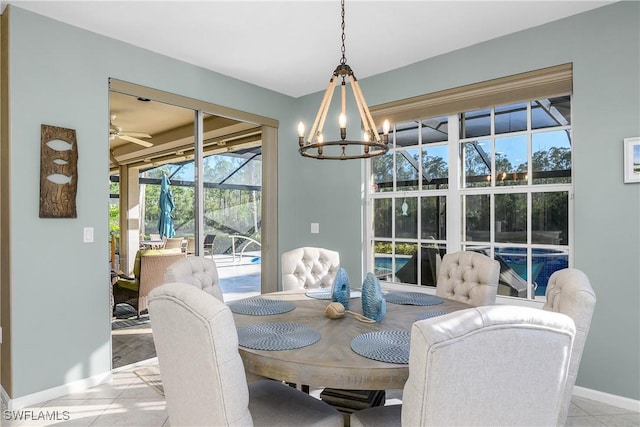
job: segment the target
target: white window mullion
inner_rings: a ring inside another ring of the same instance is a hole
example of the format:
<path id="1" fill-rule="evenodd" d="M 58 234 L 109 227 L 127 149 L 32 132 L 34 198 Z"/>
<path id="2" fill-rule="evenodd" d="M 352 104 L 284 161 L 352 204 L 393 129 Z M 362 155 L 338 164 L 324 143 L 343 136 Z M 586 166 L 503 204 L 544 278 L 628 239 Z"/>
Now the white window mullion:
<path id="1" fill-rule="evenodd" d="M 464 216 L 462 209 L 461 196 L 461 192 L 462 178 L 464 174 L 459 143 L 460 123 L 458 115 L 450 115 L 448 118 L 449 124 L 448 145 L 449 167 L 448 175 L 449 189 L 446 201 L 447 210 L 446 214 L 447 222 L 447 235 L 446 251 L 451 252 L 460 251 L 462 242 L 462 231 Z"/>

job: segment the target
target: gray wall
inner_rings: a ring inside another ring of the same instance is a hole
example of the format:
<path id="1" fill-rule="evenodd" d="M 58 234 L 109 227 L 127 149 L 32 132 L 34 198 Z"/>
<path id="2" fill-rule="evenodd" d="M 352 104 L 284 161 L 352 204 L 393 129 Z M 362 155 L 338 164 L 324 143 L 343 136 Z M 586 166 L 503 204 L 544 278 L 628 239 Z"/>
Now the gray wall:
<path id="1" fill-rule="evenodd" d="M 361 247 L 362 161 L 322 162 L 301 158 L 297 153 L 296 122 L 304 119 L 309 127 L 322 94 L 293 99 L 41 17 L 14 7 L 10 11 L 10 108 L 12 200 L 12 317 L 14 398 L 101 373 L 109 370 L 108 256 L 107 233 L 108 165 L 106 137 L 108 130 L 107 78 L 111 77 L 279 119 L 279 252 L 305 244 L 337 248 L 353 282 L 361 279 Z M 576 194 L 576 266 L 588 274 L 599 298 L 577 385 L 640 400 L 639 345 L 640 185 L 622 184 L 622 139 L 639 135 L 639 3 L 623 2 L 448 54 L 388 73 L 359 81 L 370 105 L 567 62 L 574 63 L 574 170 Z M 79 143 L 78 219 L 70 220 L 38 219 L 39 163 L 39 131 L 41 122 L 76 129 Z M 96 227 L 96 244 L 81 243 L 83 226 Z M 310 235 L 310 222 L 320 222 L 320 235 Z M 327 78 L 335 64 L 327 64 Z"/>

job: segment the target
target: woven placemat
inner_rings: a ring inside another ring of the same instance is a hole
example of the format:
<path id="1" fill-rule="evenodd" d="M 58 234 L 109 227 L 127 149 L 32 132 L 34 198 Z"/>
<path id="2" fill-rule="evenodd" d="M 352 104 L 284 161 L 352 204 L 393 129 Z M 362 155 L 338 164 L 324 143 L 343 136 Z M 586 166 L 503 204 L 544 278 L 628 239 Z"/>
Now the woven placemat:
<path id="1" fill-rule="evenodd" d="M 387 302 L 396 304 L 409 305 L 415 305 L 424 306 L 435 305 L 443 303 L 443 298 L 436 296 L 422 293 L 414 292 L 390 292 L 383 296 Z"/>
<path id="2" fill-rule="evenodd" d="M 439 316 L 447 314 L 447 312 L 443 311 L 433 311 L 435 312 L 425 313 L 419 316 L 416 320 L 416 321 L 423 320 L 430 318 Z"/>
<path id="3" fill-rule="evenodd" d="M 238 335 L 239 345 L 245 347 L 260 350 L 287 350 L 299 348 L 311 345 L 320 340 L 321 336 L 319 332 L 305 325 L 288 322 L 273 322 L 251 325 L 243 327 L 237 329 Z"/>
<path id="4" fill-rule="evenodd" d="M 308 290 L 305 294 L 307 297 L 324 300 L 332 300 L 331 290 L 323 288 L 324 289 L 318 289 Z M 361 291 L 357 291 L 351 290 L 350 293 L 350 299 L 357 298 L 361 298 Z"/>
<path id="5" fill-rule="evenodd" d="M 408 364 L 409 360 L 410 337 L 410 333 L 405 331 L 378 331 L 361 334 L 355 337 L 351 342 L 351 349 L 358 354 L 367 358 L 384 362 L 403 364 Z"/>
<path id="6" fill-rule="evenodd" d="M 232 312 L 239 314 L 254 315 L 259 316 L 281 314 L 292 310 L 296 307 L 293 302 L 274 299 L 269 299 L 258 297 L 255 297 L 231 302 L 228 305 Z"/>

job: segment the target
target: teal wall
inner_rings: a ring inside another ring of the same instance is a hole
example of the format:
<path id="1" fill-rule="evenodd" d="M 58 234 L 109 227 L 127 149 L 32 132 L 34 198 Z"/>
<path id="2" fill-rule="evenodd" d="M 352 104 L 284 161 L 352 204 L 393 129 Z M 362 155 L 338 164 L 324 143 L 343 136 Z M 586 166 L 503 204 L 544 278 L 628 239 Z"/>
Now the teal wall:
<path id="1" fill-rule="evenodd" d="M 107 211 L 108 187 L 107 178 L 108 78 L 112 77 L 269 117 L 279 120 L 279 252 L 303 245 L 317 245 L 336 249 L 353 282 L 361 280 L 362 222 L 362 161 L 315 161 L 298 156 L 296 122 L 304 119 L 309 127 L 322 93 L 294 99 L 103 37 L 10 6 L 10 124 L 12 197 L 12 346 L 14 398 L 109 371 L 109 347 Z M 371 105 L 568 62 L 574 63 L 574 93 L 573 106 L 576 243 L 575 266 L 587 272 L 599 297 L 577 385 L 634 399 L 640 399 L 640 294 L 640 184 L 622 184 L 622 139 L 640 135 L 639 2 L 623 2 L 427 60 L 392 72 L 360 80 L 367 101 Z M 79 144 L 78 219 L 38 219 L 40 123 L 76 128 Z M 82 227 L 96 227 L 96 244 L 82 244 Z M 310 222 L 320 222 L 320 234 L 310 234 Z M 327 78 L 335 64 L 327 64 Z"/>

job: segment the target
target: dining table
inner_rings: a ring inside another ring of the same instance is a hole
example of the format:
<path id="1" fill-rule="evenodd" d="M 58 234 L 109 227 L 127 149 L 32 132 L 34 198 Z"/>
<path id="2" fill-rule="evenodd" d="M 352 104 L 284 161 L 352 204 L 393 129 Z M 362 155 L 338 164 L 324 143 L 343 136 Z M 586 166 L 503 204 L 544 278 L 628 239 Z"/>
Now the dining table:
<path id="1" fill-rule="evenodd" d="M 473 307 L 464 303 L 431 295 L 411 292 L 385 291 L 386 313 L 378 322 L 367 323 L 346 312 L 342 318 L 333 319 L 324 314 L 331 300 L 330 289 L 325 289 L 284 291 L 265 294 L 227 303 L 232 310 L 240 342 L 239 351 L 246 371 L 256 375 L 292 383 L 348 390 L 378 390 L 403 388 L 409 374 L 408 363 L 408 337 L 413 323 L 422 319 Z M 297 348 L 265 348 L 262 341 L 275 338 L 277 342 L 286 341 L 283 337 L 288 333 L 285 328 L 282 336 L 267 337 L 274 332 L 272 327 L 284 326 L 297 326 L 316 335 L 317 341 Z M 399 334 L 405 341 L 406 357 L 395 360 L 392 354 L 390 362 L 385 352 L 362 355 L 362 342 L 367 354 L 369 339 L 392 338 Z M 362 314 L 362 299 L 360 290 L 351 290 L 348 305 L 349 311 Z M 427 298 L 427 303 L 414 304 L 407 296 L 420 299 Z M 269 306 L 280 307 L 284 305 L 286 312 L 279 309 L 270 310 Z M 389 302 L 397 299 L 400 294 L 400 302 Z"/>

